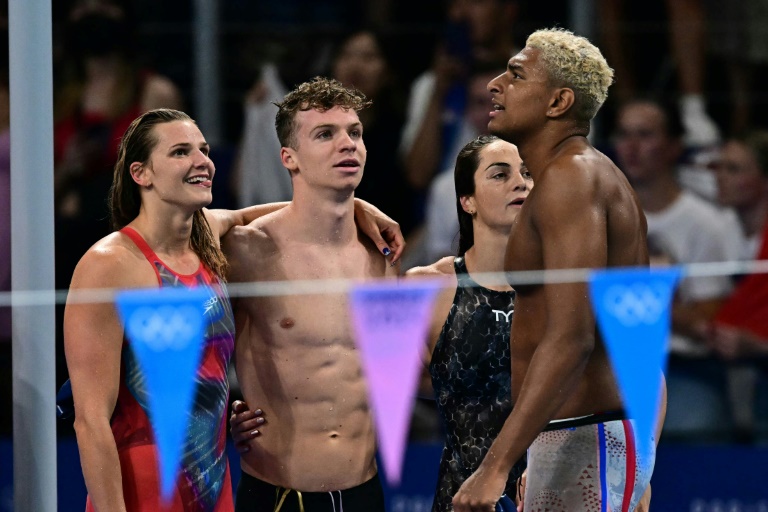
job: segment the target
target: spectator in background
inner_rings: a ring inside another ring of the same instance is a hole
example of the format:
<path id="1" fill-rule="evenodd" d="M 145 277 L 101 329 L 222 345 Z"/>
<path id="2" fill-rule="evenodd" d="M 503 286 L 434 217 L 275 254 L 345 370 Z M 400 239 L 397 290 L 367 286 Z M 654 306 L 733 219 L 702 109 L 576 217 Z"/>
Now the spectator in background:
<path id="1" fill-rule="evenodd" d="M 734 245 L 729 237 L 739 230 L 721 210 L 682 188 L 676 180 L 676 164 L 682 152 L 683 127 L 676 109 L 662 102 L 649 99 L 637 99 L 624 104 L 618 112 L 615 146 L 619 167 L 627 176 L 636 192 L 647 219 L 649 247 L 661 248 L 665 254 L 655 254 L 656 258 L 679 264 L 722 261 L 730 259 L 729 247 Z M 703 437 L 724 434 L 719 429 L 727 425 L 728 409 L 725 365 L 713 355 L 700 335 L 699 325 L 710 321 L 731 289 L 730 280 L 726 276 L 683 278 L 672 307 L 672 332 L 668 373 L 669 410 L 664 432 L 674 435 Z M 685 407 L 695 403 L 696 407 Z"/>
<path id="2" fill-rule="evenodd" d="M 729 388 L 734 420 L 735 440 L 749 443 L 755 439 L 759 421 L 764 422 L 762 436 L 768 436 L 768 415 L 763 413 L 768 396 L 768 329 L 764 326 L 768 313 L 768 281 L 762 273 L 741 277 L 734 292 L 723 305 L 715 319 L 704 331 L 711 346 L 725 359 L 729 361 Z M 741 229 L 742 242 L 738 247 L 737 256 L 742 260 L 768 259 L 766 232 L 768 224 L 768 131 L 757 131 L 727 140 L 714 166 L 717 178 L 720 204 L 735 209 Z"/>
<path id="3" fill-rule="evenodd" d="M 421 74 L 413 83 L 408 102 L 407 118 L 400 146 L 400 151 L 408 181 L 416 190 L 423 190 L 427 188 L 435 175 L 440 171 L 451 168 L 460 149 L 469 141 L 479 134 L 467 121 L 464 115 L 467 101 L 467 78 L 473 62 L 505 62 L 513 55 L 515 47 L 513 36 L 520 6 L 517 0 L 450 0 L 448 7 L 448 18 L 443 39 L 438 46 L 432 68 Z"/>
<path id="4" fill-rule="evenodd" d="M 397 155 L 397 149 L 404 120 L 402 104 L 398 97 L 398 81 L 391 64 L 393 58 L 389 53 L 389 45 L 380 32 L 367 28 L 348 33 L 338 46 L 332 60 L 328 74 L 347 87 L 356 88 L 374 103 L 360 114 L 365 129 L 363 137 L 371 156 L 366 165 L 365 176 L 356 192 L 356 196 L 376 204 L 400 223 L 403 233 L 407 234 L 416 224 L 415 205 L 411 188 L 405 179 Z M 269 64 L 262 69 L 262 77 L 251 90 L 246 100 L 246 123 L 240 145 L 240 151 L 233 184 L 241 205 L 286 200 L 292 196 L 290 175 L 279 160 L 280 148 L 273 125 L 276 107 L 269 102 L 282 99 L 286 92 L 274 66 Z"/>
<path id="5" fill-rule="evenodd" d="M 768 217 L 768 131 L 755 131 L 743 136 L 731 138 L 722 147 L 719 157 L 713 164 L 717 180 L 718 200 L 722 206 L 732 208 L 738 216 L 743 242 L 738 253 L 739 259 L 748 260 L 755 259 L 761 246 L 763 233 Z"/>

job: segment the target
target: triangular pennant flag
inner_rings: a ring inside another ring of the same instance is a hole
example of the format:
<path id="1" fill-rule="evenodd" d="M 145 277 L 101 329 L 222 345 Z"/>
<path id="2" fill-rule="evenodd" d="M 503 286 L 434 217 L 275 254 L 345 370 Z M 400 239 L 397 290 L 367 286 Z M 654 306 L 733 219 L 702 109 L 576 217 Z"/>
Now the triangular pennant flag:
<path id="1" fill-rule="evenodd" d="M 146 388 L 149 413 L 158 453 L 161 493 L 166 504 L 172 499 L 176 483 L 184 440 L 186 436 L 194 393 L 195 377 L 200 360 L 204 329 L 206 325 L 204 303 L 211 298 L 212 292 L 206 288 L 184 288 L 180 287 L 125 291 L 117 294 L 115 301 L 133 352 L 140 367 Z"/>
<path id="2" fill-rule="evenodd" d="M 666 365 L 666 356 L 670 333 L 670 314 L 675 285 L 682 271 L 675 267 L 660 269 L 621 269 L 592 272 L 589 285 L 592 303 L 602 337 L 612 362 L 613 368 L 628 414 L 635 421 L 637 449 L 640 454 L 648 454 L 653 447 L 649 445 L 656 426 L 660 394 L 660 375 Z"/>
<path id="3" fill-rule="evenodd" d="M 378 434 L 379 446 L 387 480 L 392 485 L 399 484 L 410 417 L 421 367 L 421 359 L 432 314 L 434 298 L 440 286 L 440 281 L 422 280 L 410 283 L 392 282 L 360 285 L 352 290 L 350 298 L 353 323 L 367 385 L 369 398 Z"/>

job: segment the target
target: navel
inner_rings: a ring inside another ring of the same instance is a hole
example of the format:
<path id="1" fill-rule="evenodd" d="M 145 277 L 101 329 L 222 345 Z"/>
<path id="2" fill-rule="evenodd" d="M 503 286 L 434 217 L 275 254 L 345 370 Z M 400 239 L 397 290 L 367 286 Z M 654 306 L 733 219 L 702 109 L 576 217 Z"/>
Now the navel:
<path id="1" fill-rule="evenodd" d="M 284 317 L 280 322 L 280 326 L 285 329 L 289 329 L 293 327 L 295 324 L 295 320 L 289 317 Z"/>

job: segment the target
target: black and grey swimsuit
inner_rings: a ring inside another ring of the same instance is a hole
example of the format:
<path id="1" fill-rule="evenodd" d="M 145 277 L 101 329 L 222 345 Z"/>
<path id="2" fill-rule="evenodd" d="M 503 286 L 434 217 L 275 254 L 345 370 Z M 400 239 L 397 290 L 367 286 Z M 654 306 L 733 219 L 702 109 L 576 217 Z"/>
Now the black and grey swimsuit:
<path id="1" fill-rule="evenodd" d="M 459 285 L 450 311 L 434 350 L 429 367 L 445 438 L 432 512 L 453 511 L 451 500 L 461 485 L 479 466 L 512 410 L 511 389 L 510 328 L 514 306 L 514 292 L 493 291 L 482 287 L 469 277 L 463 256 L 454 259 L 454 265 Z M 515 482 L 525 468 L 525 460 L 516 462 L 507 482 L 506 493 L 510 496 L 515 496 Z"/>

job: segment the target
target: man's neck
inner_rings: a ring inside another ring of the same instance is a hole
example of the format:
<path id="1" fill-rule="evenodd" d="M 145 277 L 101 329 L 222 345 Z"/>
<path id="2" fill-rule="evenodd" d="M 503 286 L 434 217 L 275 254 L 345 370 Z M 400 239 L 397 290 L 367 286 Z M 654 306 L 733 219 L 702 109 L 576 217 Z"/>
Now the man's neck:
<path id="1" fill-rule="evenodd" d="M 297 235 L 307 242 L 337 245 L 343 245 L 357 237 L 357 230 L 354 218 L 354 193 L 342 194 L 337 192 L 324 190 L 320 191 L 295 186 L 293 199 L 287 209 L 287 213 L 294 219 Z"/>
<path id="2" fill-rule="evenodd" d="M 567 151 L 573 151 L 580 147 L 591 146 L 586 138 L 589 131 L 570 122 L 562 121 L 550 121 L 539 130 L 530 132 L 510 142 L 516 144 L 522 159 L 532 176 L 535 183 L 545 169 L 554 161 Z"/>
<path id="3" fill-rule="evenodd" d="M 682 190 L 675 177 L 672 168 L 665 172 L 661 172 L 657 177 L 639 182 L 631 182 L 643 210 L 650 213 L 657 213 L 669 207 L 679 196 Z"/>

